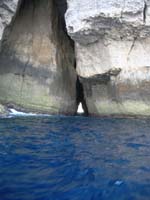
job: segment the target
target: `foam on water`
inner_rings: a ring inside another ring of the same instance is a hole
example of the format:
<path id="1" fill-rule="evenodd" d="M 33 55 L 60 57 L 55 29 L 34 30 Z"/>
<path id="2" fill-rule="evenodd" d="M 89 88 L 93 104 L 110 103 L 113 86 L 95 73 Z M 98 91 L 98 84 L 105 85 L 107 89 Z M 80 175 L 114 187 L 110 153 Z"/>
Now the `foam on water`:
<path id="1" fill-rule="evenodd" d="M 10 115 L 17 116 L 35 116 L 38 114 L 31 113 L 27 113 L 18 111 L 12 108 L 10 110 Z"/>
<path id="2" fill-rule="evenodd" d="M 10 110 L 9 117 L 16 116 L 22 116 L 26 117 L 31 116 L 42 116 L 40 117 L 48 116 L 52 116 L 48 114 L 38 114 L 30 112 L 29 113 L 18 111 L 12 108 L 10 109 L 8 110 Z"/>

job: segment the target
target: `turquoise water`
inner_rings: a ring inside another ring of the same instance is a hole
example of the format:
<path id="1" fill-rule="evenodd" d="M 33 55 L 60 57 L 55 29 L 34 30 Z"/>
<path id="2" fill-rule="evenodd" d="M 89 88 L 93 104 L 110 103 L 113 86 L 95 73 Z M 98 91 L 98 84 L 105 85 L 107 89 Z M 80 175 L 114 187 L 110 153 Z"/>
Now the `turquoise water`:
<path id="1" fill-rule="evenodd" d="M 0 200 L 136 200 L 150 200 L 150 119 L 111 119 L 105 118 L 101 119 L 95 118 L 73 117 L 14 117 L 12 118 L 0 119 Z"/>

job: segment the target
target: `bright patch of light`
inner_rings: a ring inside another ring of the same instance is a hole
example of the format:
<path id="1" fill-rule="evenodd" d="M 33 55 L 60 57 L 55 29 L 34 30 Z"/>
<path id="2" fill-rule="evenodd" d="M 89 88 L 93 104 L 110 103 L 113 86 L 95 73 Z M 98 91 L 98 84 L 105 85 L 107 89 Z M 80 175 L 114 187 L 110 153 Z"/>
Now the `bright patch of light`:
<path id="1" fill-rule="evenodd" d="M 20 116 L 35 116 L 37 114 L 31 113 L 26 113 L 18 111 L 14 109 L 10 109 L 11 114 L 10 112 L 11 115 Z"/>
<path id="2" fill-rule="evenodd" d="M 119 180 L 115 182 L 115 185 L 119 186 L 124 182 Z"/>
<path id="3" fill-rule="evenodd" d="M 77 112 L 79 114 L 83 114 L 84 112 L 81 102 L 78 107 Z"/>
<path id="4" fill-rule="evenodd" d="M 30 113 L 32 112 L 28 113 L 22 112 L 16 110 L 12 108 L 13 109 L 9 109 L 10 111 L 10 116 L 52 116 L 48 114 L 42 114 Z"/>

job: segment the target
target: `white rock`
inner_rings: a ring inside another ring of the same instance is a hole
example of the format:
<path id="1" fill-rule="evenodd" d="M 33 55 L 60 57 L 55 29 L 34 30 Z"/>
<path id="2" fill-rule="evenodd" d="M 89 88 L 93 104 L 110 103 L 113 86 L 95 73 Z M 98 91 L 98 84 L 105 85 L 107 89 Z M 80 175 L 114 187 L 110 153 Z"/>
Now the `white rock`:
<path id="1" fill-rule="evenodd" d="M 121 38 L 126 38 L 131 40 L 135 37 L 139 37 L 144 38 L 150 35 L 150 10 L 149 12 L 150 6 L 150 1 L 140 0 L 100 0 L 102 1 L 96 0 L 93 1 L 89 0 L 68 0 L 68 9 L 66 15 L 66 23 L 69 35 L 73 38 L 76 42 L 84 44 L 92 43 L 102 37 L 115 39 L 119 40 Z"/>

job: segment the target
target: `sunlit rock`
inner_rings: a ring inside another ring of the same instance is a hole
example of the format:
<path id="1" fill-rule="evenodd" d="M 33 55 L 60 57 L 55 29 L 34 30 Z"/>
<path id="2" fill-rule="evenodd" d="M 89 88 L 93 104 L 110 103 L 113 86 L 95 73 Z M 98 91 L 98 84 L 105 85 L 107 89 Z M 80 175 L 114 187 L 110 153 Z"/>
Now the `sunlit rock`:
<path id="1" fill-rule="evenodd" d="M 126 0 L 128 1 L 120 0 L 100 0 L 102 1 L 97 0 L 93 1 L 89 0 L 68 0 L 68 9 L 66 15 L 66 21 L 68 33 L 75 42 L 76 44 L 76 54 L 77 72 L 83 85 L 85 97 L 89 113 L 95 115 L 150 115 L 150 94 L 149 90 L 150 84 L 150 0 Z"/>

